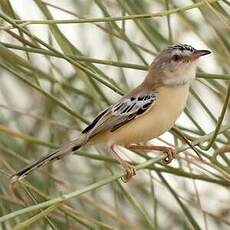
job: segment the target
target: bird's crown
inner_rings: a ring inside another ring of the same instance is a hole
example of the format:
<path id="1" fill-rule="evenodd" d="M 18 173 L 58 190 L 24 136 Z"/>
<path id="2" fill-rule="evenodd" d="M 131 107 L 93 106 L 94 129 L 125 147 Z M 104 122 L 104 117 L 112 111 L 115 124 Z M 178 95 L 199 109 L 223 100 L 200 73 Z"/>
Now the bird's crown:
<path id="1" fill-rule="evenodd" d="M 189 45 L 185 44 L 179 44 L 181 43 L 169 46 L 168 47 L 169 50 L 173 50 L 184 51 L 188 51 L 193 52 L 197 50 L 193 47 Z"/>

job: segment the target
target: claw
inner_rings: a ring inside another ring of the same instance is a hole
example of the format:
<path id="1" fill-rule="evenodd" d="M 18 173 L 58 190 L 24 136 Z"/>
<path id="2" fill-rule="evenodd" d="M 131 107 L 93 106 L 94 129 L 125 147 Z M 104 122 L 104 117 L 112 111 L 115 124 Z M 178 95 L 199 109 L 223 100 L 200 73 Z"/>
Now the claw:
<path id="1" fill-rule="evenodd" d="M 118 155 L 114 149 L 114 145 L 109 145 L 108 147 L 108 151 L 110 152 L 114 159 L 115 158 L 117 160 L 126 171 L 126 175 L 122 176 L 121 179 L 124 183 L 127 183 L 132 177 L 136 175 L 136 168 L 132 165 L 128 163 L 128 162 L 124 160 Z"/>
<path id="2" fill-rule="evenodd" d="M 164 165 L 166 165 L 172 162 L 173 159 L 176 158 L 176 153 L 174 149 L 168 147 L 162 152 L 166 154 L 167 154 L 166 158 L 161 161 Z"/>
<path id="3" fill-rule="evenodd" d="M 136 170 L 135 166 L 132 165 L 126 162 L 124 166 L 123 164 L 123 167 L 126 168 L 126 175 L 122 176 L 121 179 L 124 183 L 127 183 L 132 177 L 136 175 Z"/>

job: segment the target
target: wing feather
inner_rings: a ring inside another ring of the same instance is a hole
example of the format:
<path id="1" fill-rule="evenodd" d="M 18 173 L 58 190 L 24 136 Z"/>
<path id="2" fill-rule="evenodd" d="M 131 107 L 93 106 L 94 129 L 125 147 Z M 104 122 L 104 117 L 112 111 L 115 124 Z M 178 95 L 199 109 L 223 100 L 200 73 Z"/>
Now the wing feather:
<path id="1" fill-rule="evenodd" d="M 127 97 L 123 99 L 117 103 L 111 106 L 98 115 L 90 125 L 84 130 L 83 129 L 83 133 L 88 133 L 90 137 L 94 136 L 99 133 L 109 130 L 113 132 L 121 127 L 130 121 L 138 117 L 145 112 L 151 107 L 152 107 L 154 103 L 156 100 L 156 92 L 151 92 L 144 94 L 135 96 Z"/>

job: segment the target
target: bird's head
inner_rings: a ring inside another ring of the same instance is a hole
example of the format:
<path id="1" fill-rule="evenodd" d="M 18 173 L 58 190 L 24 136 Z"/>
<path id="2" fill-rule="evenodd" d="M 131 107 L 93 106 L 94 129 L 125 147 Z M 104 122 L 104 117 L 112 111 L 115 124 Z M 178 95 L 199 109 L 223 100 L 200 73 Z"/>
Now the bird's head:
<path id="1" fill-rule="evenodd" d="M 162 81 L 163 84 L 179 85 L 185 83 L 193 78 L 195 78 L 196 62 L 201 56 L 207 55 L 211 53 L 210 51 L 206 50 L 198 50 L 189 45 L 183 44 L 175 44 L 177 45 L 170 46 L 160 52 L 153 62 L 150 72 L 154 72 L 154 75 L 157 76 L 158 80 Z"/>

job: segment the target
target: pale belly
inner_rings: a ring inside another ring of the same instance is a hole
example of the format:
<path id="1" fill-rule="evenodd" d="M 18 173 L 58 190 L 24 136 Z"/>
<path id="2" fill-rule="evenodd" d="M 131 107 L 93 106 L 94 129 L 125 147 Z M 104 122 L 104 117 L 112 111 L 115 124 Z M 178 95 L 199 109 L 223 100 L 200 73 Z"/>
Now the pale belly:
<path id="1" fill-rule="evenodd" d="M 157 90 L 158 92 L 157 99 L 155 103 L 150 110 L 145 113 L 141 116 L 126 124 L 122 127 L 113 132 L 108 131 L 102 134 L 98 134 L 90 140 L 88 144 L 95 144 L 104 143 L 108 145 L 117 144 L 123 144 L 136 143 L 149 140 L 155 138 L 159 136 L 171 128 L 174 124 L 176 120 L 183 111 L 188 97 L 189 91 L 189 84 L 183 86 L 171 87 L 162 87 Z"/>

